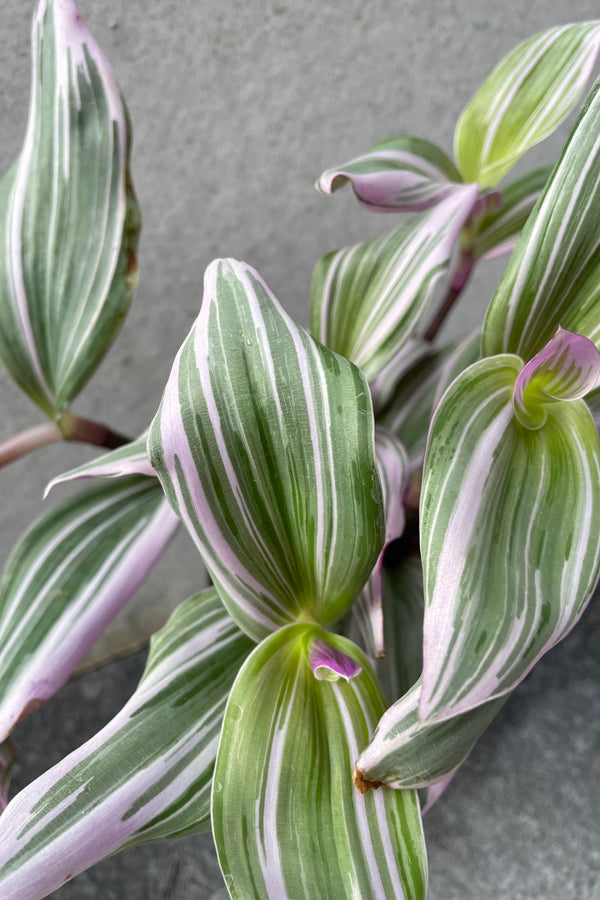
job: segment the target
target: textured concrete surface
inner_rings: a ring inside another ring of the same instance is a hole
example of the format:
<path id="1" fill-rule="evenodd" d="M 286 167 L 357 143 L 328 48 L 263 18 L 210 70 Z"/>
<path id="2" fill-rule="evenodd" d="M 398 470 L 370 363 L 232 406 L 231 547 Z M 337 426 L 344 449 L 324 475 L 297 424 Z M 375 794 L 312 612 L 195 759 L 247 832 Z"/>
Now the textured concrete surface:
<path id="1" fill-rule="evenodd" d="M 471 754 L 435 808 L 424 818 L 430 865 L 430 900 L 600 900 L 600 693 L 597 688 L 600 681 L 600 602 L 597 596 L 575 631 L 558 647 L 549 653 L 511 698 Z M 227 900 L 210 835 L 204 835 L 132 849 L 101 863 L 51 895 L 60 900 Z M 143 654 L 138 654 L 72 681 L 61 694 L 20 726 L 15 735 L 21 758 L 15 773 L 14 789 L 24 785 L 88 737 L 112 717 L 133 690 L 143 666 Z M 328 900 L 315 886 L 315 900 Z"/>
<path id="2" fill-rule="evenodd" d="M 484 0 L 375 0 L 369 4 L 323 0 L 249 2 L 210 0 L 80 0 L 81 11 L 114 66 L 130 109 L 134 128 L 133 174 L 144 218 L 139 292 L 123 332 L 103 366 L 75 404 L 75 409 L 133 435 L 144 430 L 157 407 L 174 356 L 200 307 L 203 270 L 214 256 L 236 256 L 256 267 L 290 311 L 305 324 L 312 266 L 323 253 L 384 231 L 398 221 L 392 216 L 376 216 L 359 208 L 348 191 L 327 199 L 313 191 L 313 182 L 320 172 L 397 133 L 425 136 L 451 151 L 454 124 L 463 106 L 496 61 L 524 37 L 570 17 L 583 20 L 598 14 L 597 2 L 583 0 L 568 7 L 560 0 L 535 0 L 531 2 Z M 0 172 L 6 171 L 20 150 L 26 120 L 29 83 L 29 26 L 32 0 L 4 0 L 0 14 Z M 180 543 L 95 652 L 100 657 L 149 633 L 164 621 L 167 610 L 200 586 L 204 579 L 193 549 Z M 94 455 L 87 447 L 63 447 L 42 451 L 1 473 L 0 559 L 5 559 L 17 537 L 40 511 L 42 490 L 49 477 Z M 448 323 L 448 334 L 465 333 L 481 318 L 502 268 L 496 263 L 478 272 L 467 295 Z M 39 420 L 38 412 L 1 371 L 1 439 Z M 553 139 L 531 154 L 522 169 L 553 159 L 560 141 Z"/>

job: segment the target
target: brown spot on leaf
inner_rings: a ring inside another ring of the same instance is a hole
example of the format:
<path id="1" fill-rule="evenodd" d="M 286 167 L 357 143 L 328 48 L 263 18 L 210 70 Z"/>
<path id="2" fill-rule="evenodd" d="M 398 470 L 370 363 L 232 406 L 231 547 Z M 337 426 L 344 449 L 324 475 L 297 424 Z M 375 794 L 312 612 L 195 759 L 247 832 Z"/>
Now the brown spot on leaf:
<path id="1" fill-rule="evenodd" d="M 365 777 L 365 773 L 356 767 L 353 774 L 353 782 L 358 792 L 363 795 L 369 790 L 374 790 L 386 785 L 382 781 L 370 780 Z"/>

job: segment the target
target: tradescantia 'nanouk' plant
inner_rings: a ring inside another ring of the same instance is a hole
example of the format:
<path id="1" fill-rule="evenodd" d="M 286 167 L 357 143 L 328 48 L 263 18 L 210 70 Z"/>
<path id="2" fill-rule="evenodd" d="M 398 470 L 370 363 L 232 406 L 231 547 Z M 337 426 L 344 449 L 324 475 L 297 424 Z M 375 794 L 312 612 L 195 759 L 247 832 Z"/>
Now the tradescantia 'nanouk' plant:
<path id="1" fill-rule="evenodd" d="M 236 260 L 216 260 L 206 271 L 201 312 L 176 357 L 159 410 L 143 436 L 131 441 L 74 414 L 70 406 L 104 355 L 126 314 L 135 287 L 139 217 L 129 171 L 130 121 L 110 68 L 70 0 L 41 0 L 33 22 L 33 74 L 30 113 L 22 153 L 0 185 L 0 356 L 15 381 L 48 416 L 48 422 L 0 445 L 2 463 L 54 440 L 89 440 L 110 452 L 51 482 L 97 478 L 36 522 L 19 542 L 5 568 L 0 599 L 0 894 L 6 900 L 38 900 L 98 860 L 125 847 L 211 829 L 229 894 L 237 900 L 298 898 L 426 898 L 427 876 L 421 814 L 434 803 L 483 730 L 536 661 L 573 627 L 591 596 L 600 568 L 600 445 L 593 413 L 600 372 L 600 255 L 596 234 L 600 210 L 600 84 L 593 87 L 556 166 L 503 183 L 517 159 L 558 126 L 582 95 L 600 47 L 599 21 L 551 29 L 519 45 L 486 80 L 457 123 L 454 160 L 422 138 L 396 137 L 320 177 L 317 187 L 327 194 L 349 182 L 361 203 L 374 210 L 411 214 L 376 240 L 327 254 L 317 265 L 312 284 L 310 334 L 293 322 L 255 270 Z M 9 800 L 12 728 L 64 685 L 86 651 L 158 561 L 181 521 L 197 546 L 215 585 L 184 602 L 152 641 L 145 672 L 129 703 L 98 734 Z M 479 260 L 513 251 L 480 331 L 456 346 L 433 342 Z"/>

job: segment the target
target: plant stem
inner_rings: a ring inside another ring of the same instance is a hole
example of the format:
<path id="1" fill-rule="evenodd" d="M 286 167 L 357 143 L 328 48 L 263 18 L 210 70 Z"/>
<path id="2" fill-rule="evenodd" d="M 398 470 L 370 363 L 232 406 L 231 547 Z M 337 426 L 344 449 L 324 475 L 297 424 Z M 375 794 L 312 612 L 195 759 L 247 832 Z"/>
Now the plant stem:
<path id="1" fill-rule="evenodd" d="M 474 266 L 474 260 L 472 251 L 468 250 L 463 250 L 456 272 L 445 297 L 434 319 L 425 334 L 425 340 L 432 342 L 435 338 L 444 321 L 453 307 L 457 299 L 463 291 L 467 284 Z"/>
<path id="2" fill-rule="evenodd" d="M 98 422 L 66 412 L 60 418 L 57 422 L 47 422 L 34 426 L 16 434 L 0 443 L 0 468 L 38 449 L 64 440 L 82 442 L 109 449 L 114 449 L 128 443 L 131 439 Z"/>

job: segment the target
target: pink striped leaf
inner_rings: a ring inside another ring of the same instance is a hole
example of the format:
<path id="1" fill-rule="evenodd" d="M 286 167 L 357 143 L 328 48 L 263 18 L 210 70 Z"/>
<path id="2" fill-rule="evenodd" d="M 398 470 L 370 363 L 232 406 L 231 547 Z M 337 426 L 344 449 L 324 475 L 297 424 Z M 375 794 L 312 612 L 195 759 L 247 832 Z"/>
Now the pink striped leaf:
<path id="1" fill-rule="evenodd" d="M 361 796 L 352 785 L 353 763 L 385 708 L 381 691 L 366 657 L 349 641 L 306 623 L 287 626 L 266 638 L 249 656 L 234 683 L 225 713 L 213 783 L 212 812 L 213 833 L 223 874 L 232 900 L 296 900 L 315 896 L 407 900 L 424 900 L 426 892 L 426 859 L 418 802 L 414 792 L 377 791 Z M 349 680 L 315 680 L 310 665 L 311 646 L 324 639 L 363 668 Z"/>
<path id="2" fill-rule="evenodd" d="M 596 82 L 592 91 L 542 195 L 527 222 L 488 310 L 483 331 L 483 355 L 492 355 L 504 352 L 516 353 L 523 359 L 530 359 L 548 343 L 559 327 L 584 335 L 600 347 L 600 242 L 597 224 L 600 217 L 600 82 Z"/>
<path id="3" fill-rule="evenodd" d="M 63 686 L 85 654 L 109 623 L 145 580 L 165 551 L 179 524 L 156 479 L 137 476 L 129 476 L 86 488 L 45 514 L 25 533 L 10 557 L 0 585 L 0 742 L 8 735 L 19 721 L 51 697 Z"/>
<path id="4" fill-rule="evenodd" d="M 456 186 L 448 197 L 432 209 L 415 217 L 407 224 L 374 240 L 329 254 L 318 263 L 313 278 L 311 293 L 311 331 L 316 338 L 358 365 L 371 383 L 391 363 L 395 363 L 409 343 L 435 314 L 434 293 L 437 282 L 448 270 L 461 232 L 477 203 L 477 185 Z"/>
<path id="5" fill-rule="evenodd" d="M 73 0 L 41 0 L 33 21 L 32 91 L 26 135 L 19 159 L 0 184 L 0 357 L 17 384 L 52 417 L 58 417 L 88 380 L 115 337 L 130 306 L 137 281 L 136 253 L 140 221 L 129 173 L 130 127 L 116 79 L 102 52 L 83 23 Z"/>
<path id="6" fill-rule="evenodd" d="M 400 136 L 379 143 L 369 151 L 336 168 L 328 170 L 321 175 L 316 184 L 317 189 L 326 194 L 331 194 L 349 182 L 361 204 L 373 211 L 382 212 L 422 211 L 439 203 L 451 193 L 456 183 L 462 180 L 455 166 L 442 150 L 433 144 L 422 139 L 406 136 Z"/>
<path id="7" fill-rule="evenodd" d="M 257 273 L 242 262 L 218 259 L 207 268 L 202 311 L 176 358 L 159 410 L 148 436 L 149 457 L 171 503 L 195 541 L 226 606 L 241 628 L 256 639 L 298 618 L 308 616 L 324 625 L 334 621 L 348 610 L 365 583 L 384 542 L 381 491 L 375 462 L 373 417 L 369 392 L 363 376 L 354 365 L 316 342 L 289 318 Z"/>
<path id="8" fill-rule="evenodd" d="M 455 134 L 455 156 L 464 180 L 476 181 L 484 187 L 495 186 L 523 154 L 554 131 L 579 99 L 594 67 L 600 46 L 600 22 L 590 21 L 555 27 L 531 37 L 516 48 L 496 67 L 466 107 L 457 124 Z"/>
<path id="9" fill-rule="evenodd" d="M 156 474 L 148 459 L 146 445 L 146 434 L 136 440 L 116 449 L 103 454 L 80 466 L 56 477 L 46 486 L 45 498 L 55 486 L 75 480 L 99 477 L 115 478 L 133 475 L 144 475 L 152 478 Z"/>
<path id="10" fill-rule="evenodd" d="M 208 830 L 211 781 L 226 699 L 237 672 L 253 643 L 236 628 L 212 588 L 187 600 L 175 611 L 163 629 L 153 637 L 144 674 L 134 694 L 117 715 L 101 731 L 17 794 L 0 817 L 0 896 L 5 900 L 38 900 L 101 859 L 126 847 Z"/>
<path id="11" fill-rule="evenodd" d="M 421 541 L 425 594 L 423 686 L 418 714 L 426 723 L 450 718 L 508 693 L 546 652 L 567 634 L 583 611 L 597 581 L 600 563 L 600 442 L 588 408 L 582 399 L 546 401 L 544 427 L 524 427 L 516 417 L 513 399 L 520 376 L 526 382 L 529 372 L 517 356 L 502 355 L 477 362 L 451 383 L 435 413 L 429 435 L 421 498 Z M 565 365 L 560 353 L 553 356 L 559 367 Z"/>
<path id="12" fill-rule="evenodd" d="M 520 234 L 550 176 L 551 167 L 543 167 L 533 171 L 502 188 L 501 202 L 498 208 L 488 210 L 476 220 L 473 239 L 473 254 L 476 259 L 494 259 L 511 253 L 516 245 Z"/>

